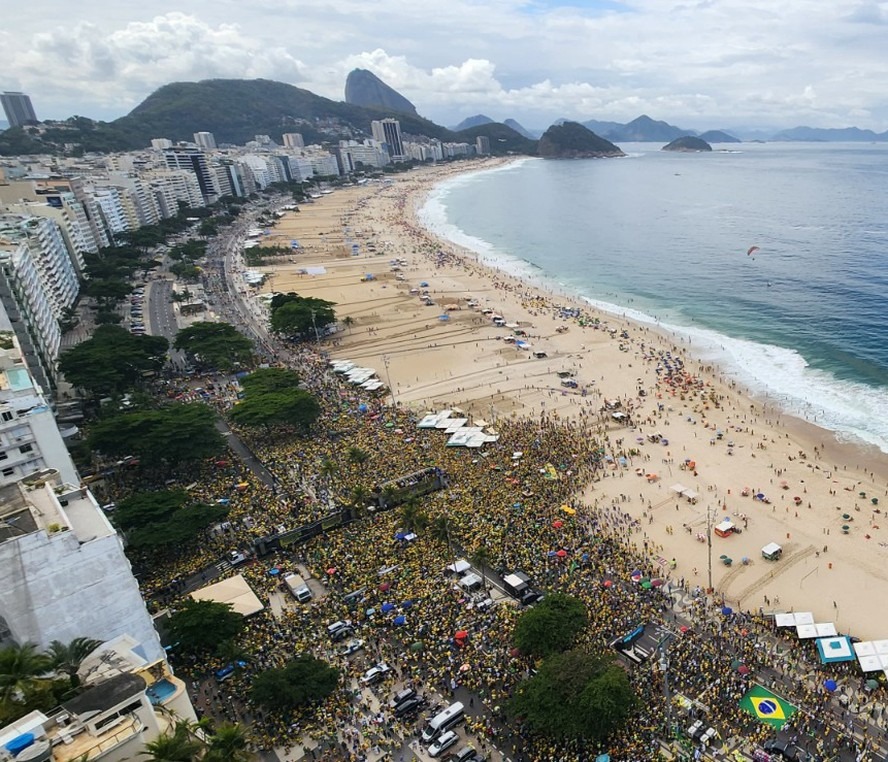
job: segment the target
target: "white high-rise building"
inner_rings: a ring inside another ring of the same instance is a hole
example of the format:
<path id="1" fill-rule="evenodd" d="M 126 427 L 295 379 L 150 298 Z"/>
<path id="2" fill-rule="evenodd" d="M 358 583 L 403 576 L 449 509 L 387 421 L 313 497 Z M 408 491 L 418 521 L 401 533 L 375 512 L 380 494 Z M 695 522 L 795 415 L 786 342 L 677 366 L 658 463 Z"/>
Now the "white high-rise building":
<path id="1" fill-rule="evenodd" d="M 193 134 L 195 144 L 202 150 L 213 150 L 217 148 L 215 138 L 212 132 L 202 131 Z"/>
<path id="2" fill-rule="evenodd" d="M 155 138 L 150 141 L 151 147 L 156 150 L 164 150 L 172 147 L 173 143 L 170 139 L 164 138 Z"/>
<path id="3" fill-rule="evenodd" d="M 92 194 L 101 211 L 102 218 L 112 237 L 132 229 L 129 217 L 124 206 L 120 189 L 113 187 L 100 187 L 94 189 Z"/>
<path id="4" fill-rule="evenodd" d="M 382 144 L 384 144 L 390 157 L 396 161 L 405 158 L 405 156 L 399 120 L 391 118 L 385 119 L 371 122 L 371 130 L 374 140 Z"/>
<path id="5" fill-rule="evenodd" d="M 282 136 L 284 146 L 288 148 L 303 148 L 305 144 L 301 133 L 284 133 Z"/>

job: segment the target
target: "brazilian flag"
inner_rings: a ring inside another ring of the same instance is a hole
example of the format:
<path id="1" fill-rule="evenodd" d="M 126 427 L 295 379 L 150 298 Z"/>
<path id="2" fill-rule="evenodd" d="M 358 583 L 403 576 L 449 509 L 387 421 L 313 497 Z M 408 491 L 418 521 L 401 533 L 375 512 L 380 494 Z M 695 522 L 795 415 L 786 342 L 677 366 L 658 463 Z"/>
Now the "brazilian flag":
<path id="1" fill-rule="evenodd" d="M 797 708 L 784 699 L 778 696 L 764 687 L 754 684 L 746 693 L 739 702 L 739 707 L 764 723 L 778 729 L 782 728 L 789 718 L 796 712 Z"/>

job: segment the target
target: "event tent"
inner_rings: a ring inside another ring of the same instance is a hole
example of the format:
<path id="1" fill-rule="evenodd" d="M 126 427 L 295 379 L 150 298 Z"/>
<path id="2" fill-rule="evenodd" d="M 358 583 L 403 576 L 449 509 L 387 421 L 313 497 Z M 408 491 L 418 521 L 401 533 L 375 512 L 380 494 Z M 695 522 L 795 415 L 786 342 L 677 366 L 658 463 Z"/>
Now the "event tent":
<path id="1" fill-rule="evenodd" d="M 239 575 L 207 586 L 191 593 L 191 598 L 197 601 L 202 600 L 208 600 L 231 605 L 233 611 L 247 617 L 263 610 L 264 606 L 248 584 L 243 575 Z"/>

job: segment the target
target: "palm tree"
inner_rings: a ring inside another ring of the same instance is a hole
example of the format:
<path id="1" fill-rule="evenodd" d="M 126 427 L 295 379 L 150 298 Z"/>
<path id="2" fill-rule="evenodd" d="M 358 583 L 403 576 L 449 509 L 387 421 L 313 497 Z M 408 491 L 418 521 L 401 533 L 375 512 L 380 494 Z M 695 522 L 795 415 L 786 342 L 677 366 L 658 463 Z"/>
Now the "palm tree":
<path id="1" fill-rule="evenodd" d="M 248 749 L 249 736 L 243 726 L 239 724 L 224 723 L 209 737 L 208 750 L 203 758 L 203 762 L 247 762 L 253 758 L 253 754 Z"/>
<path id="2" fill-rule="evenodd" d="M 433 539 L 447 544 L 449 550 L 449 554 L 453 556 L 453 549 L 448 519 L 443 515 L 438 515 L 431 523 L 429 527 L 429 536 Z"/>
<path id="3" fill-rule="evenodd" d="M 22 645 L 10 645 L 0 650 L 0 700 L 15 703 L 23 703 L 27 698 L 40 684 L 42 679 L 52 671 L 52 667 L 50 657 L 37 651 L 37 646 L 29 642 Z"/>
<path id="4" fill-rule="evenodd" d="M 429 519 L 427 515 L 415 500 L 410 500 L 401 507 L 401 522 L 408 531 L 415 532 L 423 529 L 429 524 Z"/>
<path id="5" fill-rule="evenodd" d="M 351 333 L 351 328 L 355 323 L 355 319 L 350 316 L 345 316 L 343 319 L 343 325 L 349 329 L 349 333 Z"/>
<path id="6" fill-rule="evenodd" d="M 167 732 L 152 741 L 145 744 L 145 750 L 139 754 L 149 757 L 149 762 L 192 762 L 200 757 L 201 753 L 206 749 L 206 745 L 192 734 L 192 730 L 187 723 L 181 721 L 176 723 L 171 733 Z"/>
<path id="7" fill-rule="evenodd" d="M 369 453 L 357 446 L 350 446 L 347 453 L 349 461 L 354 464 L 362 464 L 370 457 Z"/>
<path id="8" fill-rule="evenodd" d="M 358 517 L 362 516 L 366 508 L 367 503 L 371 496 L 371 493 L 364 487 L 360 485 L 356 485 L 352 489 L 349 497 L 351 504 L 355 511 L 355 515 Z"/>
<path id="9" fill-rule="evenodd" d="M 328 479 L 337 473 L 339 469 L 335 461 L 326 456 L 321 463 L 318 471 L 319 475 L 325 479 Z"/>
<path id="10" fill-rule="evenodd" d="M 487 589 L 486 580 L 486 569 L 489 565 L 492 559 L 491 553 L 486 545 L 479 545 L 473 552 L 471 558 L 472 564 L 481 571 L 483 586 L 485 590 Z"/>
<path id="11" fill-rule="evenodd" d="M 396 503 L 399 491 L 393 484 L 386 484 L 379 495 L 383 498 L 383 504 L 385 508 L 392 508 Z"/>
<path id="12" fill-rule="evenodd" d="M 67 644 L 57 640 L 52 641 L 47 653 L 50 659 L 51 666 L 55 671 L 65 673 L 68 677 L 72 689 L 80 686 L 80 679 L 78 675 L 78 671 L 84 659 L 101 645 L 102 641 L 84 637 L 77 637 Z"/>

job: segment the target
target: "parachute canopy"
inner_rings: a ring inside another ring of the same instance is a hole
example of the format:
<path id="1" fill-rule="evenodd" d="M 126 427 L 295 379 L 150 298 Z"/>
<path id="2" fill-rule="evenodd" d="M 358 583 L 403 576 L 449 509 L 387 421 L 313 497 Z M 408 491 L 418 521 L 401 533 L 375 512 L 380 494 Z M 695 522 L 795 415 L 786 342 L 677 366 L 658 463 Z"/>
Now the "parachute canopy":
<path id="1" fill-rule="evenodd" d="M 760 247 L 756 246 L 752 246 L 747 250 L 747 255 L 750 256 L 759 251 Z"/>

